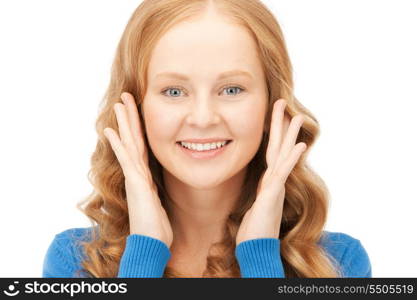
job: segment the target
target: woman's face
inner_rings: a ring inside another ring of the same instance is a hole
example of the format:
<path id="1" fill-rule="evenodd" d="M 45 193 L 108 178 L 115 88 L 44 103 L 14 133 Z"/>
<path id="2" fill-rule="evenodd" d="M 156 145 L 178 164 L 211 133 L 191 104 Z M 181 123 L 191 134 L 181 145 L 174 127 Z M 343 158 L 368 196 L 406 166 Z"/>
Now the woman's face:
<path id="1" fill-rule="evenodd" d="M 187 185 L 200 189 L 207 189 L 219 185 L 244 169 L 256 153 L 261 142 L 267 105 L 267 88 L 260 62 L 257 57 L 255 43 L 249 34 L 241 27 L 227 23 L 218 16 L 208 15 L 203 19 L 193 22 L 183 22 L 170 29 L 158 42 L 152 53 L 147 75 L 148 83 L 143 105 L 144 120 L 149 143 L 153 153 L 163 167 L 165 176 L 174 176 Z M 192 139 L 213 139 L 217 141 L 232 140 L 230 144 L 226 145 L 218 155 L 210 158 L 196 158 L 201 152 L 193 153 L 185 149 L 177 142 Z M 182 77 L 171 75 L 167 73 L 179 73 Z"/>

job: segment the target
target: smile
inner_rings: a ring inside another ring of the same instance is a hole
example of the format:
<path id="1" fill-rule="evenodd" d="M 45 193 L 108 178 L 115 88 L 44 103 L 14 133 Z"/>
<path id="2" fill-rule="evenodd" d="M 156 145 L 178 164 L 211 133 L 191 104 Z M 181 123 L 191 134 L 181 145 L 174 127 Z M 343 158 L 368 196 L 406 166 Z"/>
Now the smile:
<path id="1" fill-rule="evenodd" d="M 225 152 L 225 150 L 229 147 L 228 145 L 233 141 L 231 140 L 221 142 L 200 144 L 198 143 L 190 143 L 178 142 L 176 143 L 183 153 L 192 158 L 199 159 L 210 159 L 216 157 Z"/>

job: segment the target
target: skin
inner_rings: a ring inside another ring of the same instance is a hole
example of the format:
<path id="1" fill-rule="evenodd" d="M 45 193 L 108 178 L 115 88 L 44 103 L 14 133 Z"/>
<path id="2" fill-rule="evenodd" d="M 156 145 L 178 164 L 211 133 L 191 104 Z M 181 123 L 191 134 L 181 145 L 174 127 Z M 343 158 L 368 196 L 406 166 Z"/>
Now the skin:
<path id="1" fill-rule="evenodd" d="M 104 132 L 117 156 L 125 175 L 131 233 L 145 234 L 160 239 L 170 247 L 172 255 L 169 265 L 181 268 L 190 273 L 199 274 L 204 270 L 207 251 L 210 245 L 221 238 L 224 223 L 240 192 L 248 164 L 258 149 L 262 136 L 267 105 L 266 83 L 253 39 L 243 28 L 228 22 L 210 9 L 205 16 L 197 21 L 181 23 L 170 29 L 159 41 L 153 51 L 148 71 L 148 86 L 143 102 L 145 129 L 152 151 L 163 167 L 164 183 L 174 202 L 168 203 L 167 212 L 162 207 L 148 169 L 148 159 L 143 140 L 143 130 L 139 124 L 139 116 L 134 97 L 126 92 L 121 95 L 123 103 L 116 103 L 114 107 L 119 125 L 120 138 L 112 128 L 106 128 Z M 236 245 L 246 240 L 267 237 L 278 238 L 285 195 L 285 181 L 306 147 L 305 142 L 294 145 L 304 117 L 296 115 L 291 121 L 285 117 L 285 99 L 276 100 L 273 110 L 267 154 L 268 167 L 259 182 L 257 197 L 253 205 L 243 218 L 236 239 Z M 234 140 L 226 151 L 218 157 L 203 161 L 190 158 L 183 154 L 176 141 L 192 138 L 208 138 L 218 136 Z M 235 76 L 219 81 L 215 80 L 220 73 L 235 69 L 246 70 L 252 77 Z M 171 71 L 185 74 L 190 80 L 184 81 L 172 78 L 157 78 L 157 74 Z"/>
<path id="2" fill-rule="evenodd" d="M 143 104 L 144 117 L 149 144 L 155 156 L 164 168 L 164 179 L 167 190 L 173 200 L 169 205 L 169 213 L 174 232 L 174 247 L 194 253 L 205 250 L 213 242 L 218 240 L 221 236 L 222 225 L 237 198 L 243 182 L 247 164 L 255 155 L 261 141 L 267 102 L 266 85 L 261 65 L 256 56 L 255 45 L 249 34 L 240 27 L 226 23 L 222 18 L 214 14 L 210 14 L 195 22 L 179 24 L 163 35 L 153 50 L 148 71 L 148 85 Z M 175 141 L 191 138 L 208 138 L 217 136 L 233 139 L 226 154 L 210 160 L 200 161 L 186 157 Z M 238 76 L 227 78 L 221 81 L 216 81 L 218 74 L 235 69 L 246 70 L 253 78 Z M 157 74 L 171 71 L 186 74 L 190 81 L 182 81 L 172 78 L 157 78 Z M 173 89 L 160 93 L 170 86 L 179 86 Z M 245 91 L 235 88 L 236 84 L 243 87 Z"/>

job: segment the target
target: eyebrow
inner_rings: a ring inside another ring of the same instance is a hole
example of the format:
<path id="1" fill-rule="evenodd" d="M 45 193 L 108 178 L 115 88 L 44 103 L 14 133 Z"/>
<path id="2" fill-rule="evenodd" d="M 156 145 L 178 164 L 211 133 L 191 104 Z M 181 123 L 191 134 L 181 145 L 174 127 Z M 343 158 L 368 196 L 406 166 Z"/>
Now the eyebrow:
<path id="1" fill-rule="evenodd" d="M 241 70 L 232 70 L 221 73 L 218 77 L 217 80 L 219 80 L 230 77 L 237 76 L 245 76 L 250 78 L 253 79 L 253 76 L 248 72 Z M 164 73 L 160 73 L 155 76 L 155 80 L 157 78 L 163 77 L 174 78 L 184 81 L 188 81 L 189 79 L 186 75 L 174 72 L 162 72 Z"/>

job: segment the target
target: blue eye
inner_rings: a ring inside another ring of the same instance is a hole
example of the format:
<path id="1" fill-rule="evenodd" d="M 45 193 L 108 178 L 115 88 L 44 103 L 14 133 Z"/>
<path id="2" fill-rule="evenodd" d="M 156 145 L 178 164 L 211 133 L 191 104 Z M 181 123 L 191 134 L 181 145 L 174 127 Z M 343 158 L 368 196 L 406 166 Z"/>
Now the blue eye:
<path id="1" fill-rule="evenodd" d="M 242 91 L 242 93 L 244 89 L 240 87 L 236 86 L 230 86 L 226 88 L 229 90 L 229 91 L 235 89 L 235 90 L 238 89 Z"/>
<path id="2" fill-rule="evenodd" d="M 167 96 L 166 93 L 168 91 L 178 91 L 176 92 L 170 93 L 169 97 L 170 96 L 177 97 L 174 95 L 179 95 L 180 91 L 182 91 L 182 89 L 178 87 L 169 87 L 167 88 L 161 92 L 163 95 Z"/>
<path id="3" fill-rule="evenodd" d="M 169 87 L 168 87 L 161 92 L 161 94 L 170 97 L 177 97 L 183 90 L 182 88 L 175 86 L 171 86 Z M 232 90 L 232 91 L 237 89 L 241 92 L 245 91 L 245 89 L 241 87 L 237 86 L 228 86 L 223 89 L 225 90 Z M 167 91 L 172 91 L 168 96 L 166 93 Z M 238 93 L 237 94 L 235 93 L 234 95 L 237 95 Z"/>

